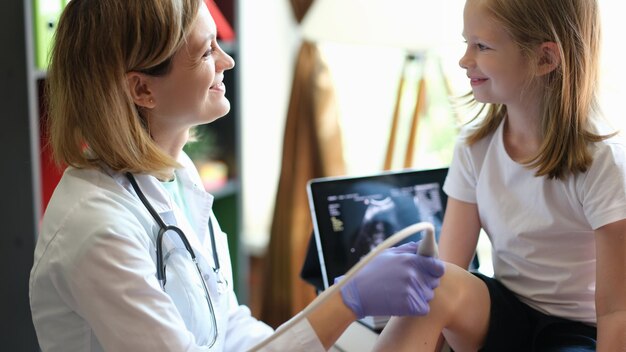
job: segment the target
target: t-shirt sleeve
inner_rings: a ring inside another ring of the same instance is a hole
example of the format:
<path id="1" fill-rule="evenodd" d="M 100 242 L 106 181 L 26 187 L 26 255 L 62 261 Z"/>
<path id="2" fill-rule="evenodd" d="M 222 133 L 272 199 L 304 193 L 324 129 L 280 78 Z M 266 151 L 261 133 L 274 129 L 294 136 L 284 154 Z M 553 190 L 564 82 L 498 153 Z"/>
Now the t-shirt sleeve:
<path id="1" fill-rule="evenodd" d="M 443 188 L 445 193 L 450 197 L 469 203 L 476 203 L 476 193 L 477 175 L 471 158 L 470 147 L 465 143 L 465 139 L 462 135 L 457 140 L 454 150 L 452 161 Z"/>
<path id="2" fill-rule="evenodd" d="M 600 144 L 599 148 L 595 154 L 593 162 L 582 183 L 581 198 L 584 214 L 594 230 L 606 225 L 626 218 L 626 145 L 622 143 L 612 142 L 609 141 L 604 144 Z"/>

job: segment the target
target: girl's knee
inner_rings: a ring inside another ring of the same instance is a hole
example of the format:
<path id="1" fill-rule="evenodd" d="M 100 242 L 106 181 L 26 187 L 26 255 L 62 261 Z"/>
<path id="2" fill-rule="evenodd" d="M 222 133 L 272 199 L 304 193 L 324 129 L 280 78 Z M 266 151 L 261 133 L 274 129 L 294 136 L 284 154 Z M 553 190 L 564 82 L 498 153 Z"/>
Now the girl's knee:
<path id="1" fill-rule="evenodd" d="M 446 263 L 446 270 L 444 275 L 441 279 L 440 285 L 435 291 L 435 297 L 431 302 L 431 312 L 434 308 L 444 314 L 453 316 L 471 307 L 471 304 L 475 304 L 478 296 L 486 292 L 486 286 L 482 281 L 464 269 L 450 263 Z"/>

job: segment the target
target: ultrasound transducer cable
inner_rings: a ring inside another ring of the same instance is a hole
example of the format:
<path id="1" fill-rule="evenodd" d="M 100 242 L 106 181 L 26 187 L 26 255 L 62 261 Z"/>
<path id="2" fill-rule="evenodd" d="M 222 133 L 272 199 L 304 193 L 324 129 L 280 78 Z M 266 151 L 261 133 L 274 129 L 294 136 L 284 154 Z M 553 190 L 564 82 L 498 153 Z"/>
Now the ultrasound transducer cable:
<path id="1" fill-rule="evenodd" d="M 434 228 L 432 224 L 427 222 L 421 222 L 409 226 L 392 235 L 365 256 L 346 273 L 344 278 L 323 292 L 302 311 L 277 329 L 275 333 L 251 348 L 249 351 L 251 352 L 260 350 L 306 317 L 316 308 L 327 300 L 333 294 L 347 283 L 353 276 L 382 251 L 394 245 L 404 239 L 420 231 L 425 231 L 424 237 L 420 243 L 416 253 L 423 256 L 438 257 L 438 251 L 434 233 Z"/>

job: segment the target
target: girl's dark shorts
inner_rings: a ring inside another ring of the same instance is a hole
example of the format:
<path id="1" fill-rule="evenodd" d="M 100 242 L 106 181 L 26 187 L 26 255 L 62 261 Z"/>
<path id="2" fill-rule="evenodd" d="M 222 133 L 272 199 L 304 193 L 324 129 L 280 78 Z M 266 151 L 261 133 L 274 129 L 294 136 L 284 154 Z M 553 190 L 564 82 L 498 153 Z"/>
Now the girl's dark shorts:
<path id="1" fill-rule="evenodd" d="M 478 273 L 472 273 L 487 284 L 491 302 L 490 322 L 484 346 L 481 351 L 488 352 L 557 352 L 596 351 L 596 328 L 586 324 L 544 314 L 535 310 L 522 302 L 509 290 L 497 280 Z"/>

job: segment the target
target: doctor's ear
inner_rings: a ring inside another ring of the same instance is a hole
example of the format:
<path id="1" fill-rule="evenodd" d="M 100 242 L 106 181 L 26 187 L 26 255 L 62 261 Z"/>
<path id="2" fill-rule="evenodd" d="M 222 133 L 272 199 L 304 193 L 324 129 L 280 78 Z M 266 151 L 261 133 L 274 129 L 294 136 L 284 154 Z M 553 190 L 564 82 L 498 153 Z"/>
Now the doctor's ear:
<path id="1" fill-rule="evenodd" d="M 140 107 L 151 109 L 156 105 L 152 90 L 151 91 L 149 83 L 150 78 L 143 73 L 133 71 L 126 74 L 126 78 L 130 94 L 135 104 Z"/>
<path id="2" fill-rule="evenodd" d="M 561 54 L 560 50 L 558 46 L 555 42 L 545 42 L 540 44 L 537 50 L 538 59 L 537 72 L 536 70 L 538 76 L 542 76 L 547 74 L 553 71 L 560 66 L 561 62 Z"/>

